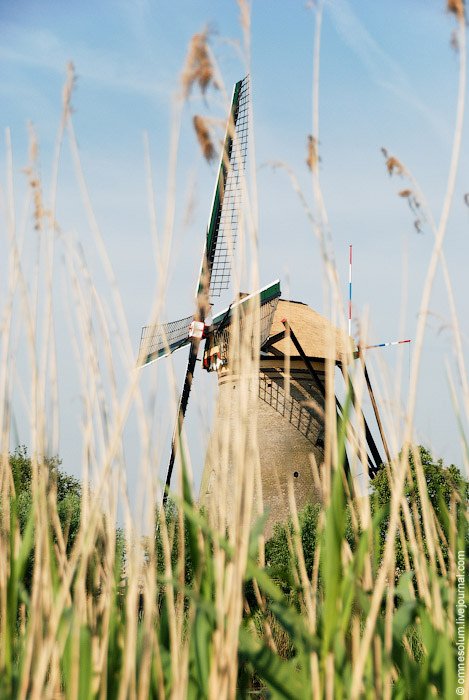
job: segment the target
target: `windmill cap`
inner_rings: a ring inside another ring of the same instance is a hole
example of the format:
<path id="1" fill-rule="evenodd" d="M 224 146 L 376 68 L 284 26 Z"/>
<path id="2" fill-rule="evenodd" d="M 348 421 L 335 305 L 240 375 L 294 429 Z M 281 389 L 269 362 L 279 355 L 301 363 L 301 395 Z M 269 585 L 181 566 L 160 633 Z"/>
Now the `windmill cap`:
<path id="1" fill-rule="evenodd" d="M 346 333 L 337 328 L 327 319 L 304 303 L 280 299 L 275 312 L 269 335 L 273 336 L 285 330 L 283 323 L 287 321 L 307 356 L 313 358 L 332 359 L 336 361 L 342 361 L 348 352 L 350 354 L 350 339 Z M 299 357 L 299 353 L 290 338 L 285 337 L 272 344 L 274 348 L 291 357 Z"/>

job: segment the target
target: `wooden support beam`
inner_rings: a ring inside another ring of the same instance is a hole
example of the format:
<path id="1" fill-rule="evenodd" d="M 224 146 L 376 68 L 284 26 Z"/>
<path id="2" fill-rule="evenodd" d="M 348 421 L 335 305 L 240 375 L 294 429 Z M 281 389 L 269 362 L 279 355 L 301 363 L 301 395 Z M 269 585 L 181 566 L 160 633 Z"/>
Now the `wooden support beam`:
<path id="1" fill-rule="evenodd" d="M 375 463 L 374 467 L 370 471 L 370 476 L 374 477 L 383 462 L 365 417 L 362 410 L 360 410 L 361 415 L 364 422 L 366 440 L 372 455 Z M 346 383 L 349 382 L 352 399 L 352 402 L 356 411 L 358 412 L 358 404 L 355 391 L 353 385 L 349 376 L 341 363 L 340 367 Z"/>
<path id="2" fill-rule="evenodd" d="M 269 337 L 262 347 L 261 349 L 264 350 L 268 349 L 274 344 L 280 340 L 284 339 L 286 335 L 285 331 L 281 331 L 281 332 Z"/>
<path id="3" fill-rule="evenodd" d="M 363 354 L 360 351 L 359 355 L 362 365 L 367 386 L 378 427 L 386 456 L 388 463 L 392 462 L 391 461 L 391 456 L 386 439 L 377 404 L 372 387 L 367 368 L 365 362 Z"/>
<path id="4" fill-rule="evenodd" d="M 290 337 L 293 343 L 304 363 L 325 398 L 325 386 L 303 349 L 297 337 L 286 319 L 282 319 L 286 332 Z M 363 415 L 367 437 L 367 442 L 376 464 L 375 465 L 368 454 L 367 455 L 369 470 L 370 474 L 374 475 L 378 469 L 381 463 L 381 459 L 375 445 L 364 416 Z M 343 409 L 337 397 L 335 396 L 336 406 L 339 412 L 338 417 L 342 416 L 342 421 L 344 413 Z M 345 454 L 347 466 L 349 468 L 347 457 Z M 376 461 L 376 454 L 377 456 L 379 461 Z M 349 427 L 353 430 L 351 424 Z M 355 396 L 353 392 L 352 397 Z"/>

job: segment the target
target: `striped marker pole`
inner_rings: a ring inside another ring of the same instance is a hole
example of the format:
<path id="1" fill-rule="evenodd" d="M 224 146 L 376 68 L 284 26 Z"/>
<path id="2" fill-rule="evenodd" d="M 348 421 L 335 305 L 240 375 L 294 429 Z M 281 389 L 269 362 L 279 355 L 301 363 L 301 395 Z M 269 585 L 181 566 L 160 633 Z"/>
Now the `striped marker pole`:
<path id="1" fill-rule="evenodd" d="M 349 336 L 352 337 L 352 246 L 350 243 L 349 248 L 349 288 L 348 321 L 348 328 Z"/>
<path id="2" fill-rule="evenodd" d="M 369 349 L 376 348 L 384 347 L 393 346 L 401 344 L 409 343 L 411 342 L 410 338 L 405 340 L 395 341 L 382 343 L 378 344 L 369 345 L 365 346 L 365 349 Z"/>

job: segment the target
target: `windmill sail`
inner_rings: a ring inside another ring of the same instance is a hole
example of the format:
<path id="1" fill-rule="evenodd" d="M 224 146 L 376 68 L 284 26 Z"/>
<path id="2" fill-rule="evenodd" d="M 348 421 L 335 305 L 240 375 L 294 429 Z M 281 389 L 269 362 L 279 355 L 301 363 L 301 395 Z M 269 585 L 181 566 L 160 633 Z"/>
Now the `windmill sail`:
<path id="1" fill-rule="evenodd" d="M 242 179 L 247 156 L 248 134 L 249 76 L 235 83 L 229 121 L 226 132 L 223 151 L 221 157 L 206 237 L 205 247 L 197 285 L 197 306 L 195 315 L 171 322 L 158 325 L 150 325 L 143 327 L 141 335 L 138 364 L 144 365 L 166 356 L 192 342 L 189 333 L 189 326 L 193 320 L 204 321 L 209 307 L 208 302 L 209 298 L 218 297 L 221 293 L 229 288 L 233 254 L 236 240 L 242 196 Z"/>
<path id="2" fill-rule="evenodd" d="M 249 76 L 235 84 L 232 114 L 232 123 L 229 123 L 225 143 L 224 153 L 221 161 L 217 185 L 215 192 L 212 213 L 207 234 L 207 259 L 210 275 L 209 293 L 211 298 L 218 297 L 229 288 L 233 253 L 236 242 L 242 201 L 243 175 L 246 163 L 248 142 Z"/>
<path id="3" fill-rule="evenodd" d="M 204 253 L 202 259 L 196 291 L 196 311 L 194 317 L 195 322 L 204 322 L 209 308 L 210 295 L 215 296 L 228 287 L 231 270 L 231 260 L 233 236 L 237 229 L 241 190 L 241 180 L 247 149 L 247 129 L 248 123 L 249 81 L 247 77 L 235 84 L 231 108 L 207 232 Z M 163 505 L 166 503 L 174 465 L 177 446 L 189 399 L 201 338 L 191 336 L 188 363 L 174 433 L 163 498 Z"/>
<path id="4" fill-rule="evenodd" d="M 190 316 L 179 320 L 159 325 L 150 325 L 142 328 L 139 353 L 139 364 L 147 364 L 160 358 L 166 356 L 190 343 L 189 328 L 194 316 Z"/>
<path id="5" fill-rule="evenodd" d="M 260 348 L 264 344 L 269 336 L 273 318 L 278 302 L 278 296 L 268 301 L 260 302 L 259 332 L 260 338 Z M 221 343 L 226 347 L 228 345 L 231 326 L 233 316 L 231 315 L 229 321 L 220 324 L 219 328 L 215 327 L 214 332 L 214 343 Z M 243 313 L 243 311 L 249 312 L 254 310 L 254 306 L 249 309 L 240 309 L 239 328 L 240 335 L 242 335 L 247 321 L 246 317 L 248 313 Z"/>
<path id="6" fill-rule="evenodd" d="M 233 304 L 227 309 L 216 315 L 213 320 L 213 324 L 215 331 L 222 324 L 224 325 L 231 321 L 238 308 L 241 315 L 249 309 L 253 308 L 253 302 L 258 303 L 263 307 L 270 303 L 277 302 L 281 293 L 279 280 L 275 280 L 274 282 L 251 294 L 244 297 L 237 302 Z"/>
<path id="7" fill-rule="evenodd" d="M 269 336 L 274 315 L 281 293 L 279 279 L 253 294 L 248 295 L 214 317 L 204 355 L 204 368 L 210 371 L 219 370 L 228 360 L 232 326 L 233 319 L 237 317 L 240 336 L 245 332 L 248 321 L 247 317 L 259 308 L 259 322 L 260 348 L 264 344 Z M 251 326 L 248 333 L 255 329 Z M 252 319 L 249 320 L 252 324 Z"/>

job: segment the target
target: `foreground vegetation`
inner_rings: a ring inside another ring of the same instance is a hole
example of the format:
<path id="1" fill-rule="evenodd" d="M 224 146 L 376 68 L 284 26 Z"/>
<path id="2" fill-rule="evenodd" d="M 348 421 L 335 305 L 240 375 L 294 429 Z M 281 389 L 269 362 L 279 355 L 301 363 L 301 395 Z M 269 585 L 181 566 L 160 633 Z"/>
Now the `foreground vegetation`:
<path id="1" fill-rule="evenodd" d="M 23 447 L 8 458 L 14 485 L 8 508 L 2 511 L 2 550 L 7 566 L 4 584 L 1 697 L 62 694 L 66 697 L 118 697 L 122 694 L 143 697 L 168 697 L 182 691 L 189 697 L 207 697 L 219 659 L 216 650 L 220 634 L 234 634 L 237 661 L 219 669 L 218 683 L 228 682 L 228 671 L 237 670 L 232 682 L 240 698 L 253 691 L 264 697 L 347 697 L 353 687 L 354 670 L 363 653 L 363 669 L 356 695 L 422 698 L 453 696 L 457 683 L 457 658 L 454 640 L 455 592 L 459 551 L 467 555 L 466 484 L 455 467 L 445 468 L 421 447 L 408 462 L 405 503 L 393 558 L 387 570 L 387 586 L 378 601 L 371 645 L 364 652 L 360 638 L 372 615 L 373 584 L 383 560 L 391 496 L 391 464 L 383 467 L 375 480 L 371 501 L 346 498 L 346 476 L 339 464 L 332 477 L 330 502 L 310 505 L 286 526 L 279 526 L 263 552 L 261 538 L 262 520 L 252 529 L 238 596 L 244 608 L 236 630 L 228 630 L 218 613 L 219 557 L 224 564 L 222 584 L 226 586 L 237 557 L 229 538 L 216 533 L 193 503 L 187 479 L 184 483 L 184 498 L 176 504 L 170 501 L 157 522 L 156 536 L 123 555 L 118 536 L 112 536 L 101 515 L 90 541 L 80 526 L 81 490 L 78 481 L 62 472 L 56 459 L 36 464 L 38 483 L 35 487 L 34 466 Z M 133 558 L 139 574 L 130 576 L 127 567 Z M 181 689 L 181 670 L 187 674 Z M 46 508 L 41 517 L 41 499 Z"/>

